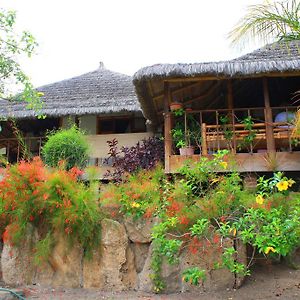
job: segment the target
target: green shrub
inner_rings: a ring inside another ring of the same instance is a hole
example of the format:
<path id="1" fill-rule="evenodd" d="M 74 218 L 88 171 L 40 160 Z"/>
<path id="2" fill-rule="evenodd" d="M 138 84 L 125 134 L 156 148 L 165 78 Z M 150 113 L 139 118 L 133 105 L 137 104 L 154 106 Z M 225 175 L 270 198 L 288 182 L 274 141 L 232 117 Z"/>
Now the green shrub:
<path id="1" fill-rule="evenodd" d="M 42 152 L 42 156 L 44 161 L 48 166 L 55 167 L 61 162 L 64 162 L 64 167 L 68 170 L 75 166 L 79 168 L 83 168 L 87 165 L 89 147 L 84 135 L 75 125 L 71 129 L 63 129 L 49 135 L 46 143 L 43 147 Z"/>

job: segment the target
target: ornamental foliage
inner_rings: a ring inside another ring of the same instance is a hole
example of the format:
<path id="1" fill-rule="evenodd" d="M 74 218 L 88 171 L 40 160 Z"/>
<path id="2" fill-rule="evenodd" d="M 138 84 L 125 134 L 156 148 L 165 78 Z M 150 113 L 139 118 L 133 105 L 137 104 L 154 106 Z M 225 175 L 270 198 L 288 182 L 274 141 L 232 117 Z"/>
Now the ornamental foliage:
<path id="1" fill-rule="evenodd" d="M 30 32 L 26 31 L 19 33 L 16 28 L 16 13 L 13 11 L 7 11 L 3 9 L 0 9 L 0 86 L 0 98 L 11 100 L 17 91 L 23 91 L 17 97 L 17 99 L 28 102 L 28 107 L 38 111 L 41 107 L 40 95 L 41 97 L 42 95 L 34 90 L 29 78 L 21 68 L 19 60 L 23 55 L 29 57 L 33 54 L 37 44 L 36 40 Z"/>

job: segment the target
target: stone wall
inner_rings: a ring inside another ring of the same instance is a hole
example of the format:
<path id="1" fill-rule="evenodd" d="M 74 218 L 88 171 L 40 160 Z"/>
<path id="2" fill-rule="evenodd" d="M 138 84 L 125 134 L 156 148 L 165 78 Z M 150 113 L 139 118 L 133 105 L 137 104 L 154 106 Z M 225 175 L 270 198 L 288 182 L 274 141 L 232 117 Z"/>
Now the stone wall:
<path id="1" fill-rule="evenodd" d="M 101 242 L 99 248 L 94 251 L 92 260 L 84 258 L 82 248 L 78 245 L 73 245 L 71 250 L 62 234 L 57 234 L 56 238 L 57 242 L 47 263 L 36 267 L 32 260 L 34 250 L 33 245 L 38 238 L 36 230 L 29 228 L 26 240 L 21 248 L 15 248 L 4 242 L 1 258 L 2 278 L 5 284 L 12 286 L 18 286 L 28 284 L 37 284 L 55 287 L 61 286 L 75 288 L 98 288 L 102 290 L 117 291 L 134 289 L 149 292 L 153 292 L 153 286 L 150 278 L 151 270 L 151 255 L 152 251 L 151 240 L 151 228 L 157 219 L 135 221 L 128 219 L 119 222 L 111 219 L 104 219 L 102 223 Z M 179 292 L 193 289 L 206 290 L 216 290 L 237 287 L 242 283 L 243 278 L 238 278 L 225 269 L 215 270 L 211 268 L 214 260 L 218 260 L 222 253 L 215 253 L 211 256 L 210 261 L 205 261 L 198 255 L 191 254 L 186 249 L 181 252 L 179 265 L 170 265 L 163 261 L 162 278 L 166 284 L 165 292 Z M 200 287 L 192 287 L 186 283 L 182 282 L 182 273 L 185 268 L 196 266 L 207 270 L 207 279 Z M 237 259 L 241 262 L 247 263 L 246 248 L 240 245 Z M 230 239 L 226 243 L 233 244 Z"/>

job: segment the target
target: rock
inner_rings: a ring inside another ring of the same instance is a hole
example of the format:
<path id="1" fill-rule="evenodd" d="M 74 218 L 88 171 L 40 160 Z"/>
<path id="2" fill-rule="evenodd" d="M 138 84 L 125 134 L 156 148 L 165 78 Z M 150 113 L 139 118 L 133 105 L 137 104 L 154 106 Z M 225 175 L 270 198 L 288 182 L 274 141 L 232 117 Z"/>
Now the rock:
<path id="1" fill-rule="evenodd" d="M 180 279 L 180 269 L 178 264 L 172 265 L 168 264 L 167 262 L 163 260 L 161 276 L 162 280 L 166 283 L 166 287 L 163 292 L 168 293 L 179 292 L 181 288 Z M 150 277 L 153 272 L 151 268 L 151 264 L 153 248 L 152 244 L 149 249 L 148 256 L 145 262 L 143 270 L 139 273 L 139 290 L 144 292 L 148 292 L 150 293 L 154 291 L 154 287 L 152 281 Z"/>
<path id="2" fill-rule="evenodd" d="M 151 231 L 153 226 L 159 222 L 158 218 L 148 218 L 150 219 L 140 218 L 136 220 L 135 220 L 131 217 L 125 217 L 124 220 L 124 224 L 126 228 L 127 233 L 130 240 L 131 241 L 135 243 L 150 243 L 151 241 Z"/>
<path id="3" fill-rule="evenodd" d="M 73 245 L 70 245 L 68 239 L 64 233 L 57 233 L 54 237 L 55 241 L 55 245 L 48 260 L 48 262 L 40 266 L 37 270 L 35 282 L 44 285 L 50 285 L 54 287 L 59 287 L 61 286 L 69 288 L 78 288 L 82 286 L 82 267 L 83 251 L 79 244 L 75 242 Z"/>
<path id="4" fill-rule="evenodd" d="M 108 219 L 104 219 L 102 222 L 102 229 L 100 247 L 94 254 L 95 255 L 91 261 L 84 260 L 83 271 L 83 276 L 84 288 L 96 287 L 103 290 L 114 291 L 126 290 L 130 285 L 134 285 L 133 280 L 135 270 L 133 256 L 128 249 L 128 239 L 124 225 L 123 225 L 116 221 Z M 126 265 L 127 257 L 130 261 L 130 266 Z M 127 275 L 129 278 L 126 282 L 125 278 Z"/>
<path id="5" fill-rule="evenodd" d="M 288 267 L 293 269 L 298 270 L 300 269 L 300 247 L 297 248 L 286 256 L 281 258 L 283 259 L 283 261 Z"/>
<path id="6" fill-rule="evenodd" d="M 203 245 L 203 251 L 192 254 L 186 248 L 180 256 L 180 262 L 181 274 L 185 270 L 192 267 L 197 267 L 200 269 L 205 270 L 206 278 L 203 283 L 196 287 L 184 282 L 182 284 L 182 292 L 189 291 L 215 291 L 240 287 L 244 279 L 244 275 L 235 275 L 226 268 L 220 268 L 222 269 L 215 268 L 215 263 L 222 263 L 222 255 L 225 248 L 236 247 L 237 253 L 234 258 L 237 262 L 242 263 L 246 266 L 247 264 L 247 257 L 246 246 L 239 241 L 238 240 L 234 241 L 231 239 L 225 239 L 223 242 L 222 248 L 212 245 L 209 246 L 205 245 L 205 240 L 200 241 Z"/>
<path id="7" fill-rule="evenodd" d="M 33 253 L 33 246 L 37 239 L 37 231 L 31 226 L 27 226 L 24 242 L 22 243 L 22 247 L 14 247 L 10 245 L 7 241 L 4 241 L 2 253 L 1 257 L 2 275 L 4 283 L 11 286 L 17 286 L 29 284 L 32 284 L 34 280 L 35 268 L 32 261 Z"/>
<path id="8" fill-rule="evenodd" d="M 148 255 L 150 244 L 151 243 L 131 243 L 130 246 L 134 254 L 134 261 L 137 274 L 138 273 L 140 273 L 143 269 L 146 260 Z"/>
<path id="9" fill-rule="evenodd" d="M 121 270 L 120 269 L 121 274 L 121 278 L 122 282 L 126 288 L 127 289 L 135 289 L 137 286 L 137 272 L 135 267 L 134 254 L 131 248 L 128 244 L 126 251 L 126 261 L 124 265 L 123 263 Z"/>

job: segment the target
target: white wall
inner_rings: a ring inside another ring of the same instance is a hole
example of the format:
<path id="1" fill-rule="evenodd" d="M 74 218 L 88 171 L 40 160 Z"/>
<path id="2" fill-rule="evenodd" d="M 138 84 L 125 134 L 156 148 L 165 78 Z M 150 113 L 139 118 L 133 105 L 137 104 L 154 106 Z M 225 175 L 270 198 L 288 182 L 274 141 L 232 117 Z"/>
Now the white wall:
<path id="1" fill-rule="evenodd" d="M 62 119 L 62 128 L 66 129 L 67 128 L 71 127 L 74 123 L 75 125 L 75 116 L 64 116 Z"/>
<path id="2" fill-rule="evenodd" d="M 86 115 L 80 117 L 80 127 L 86 134 L 91 135 L 97 134 L 97 119 L 96 115 Z"/>

